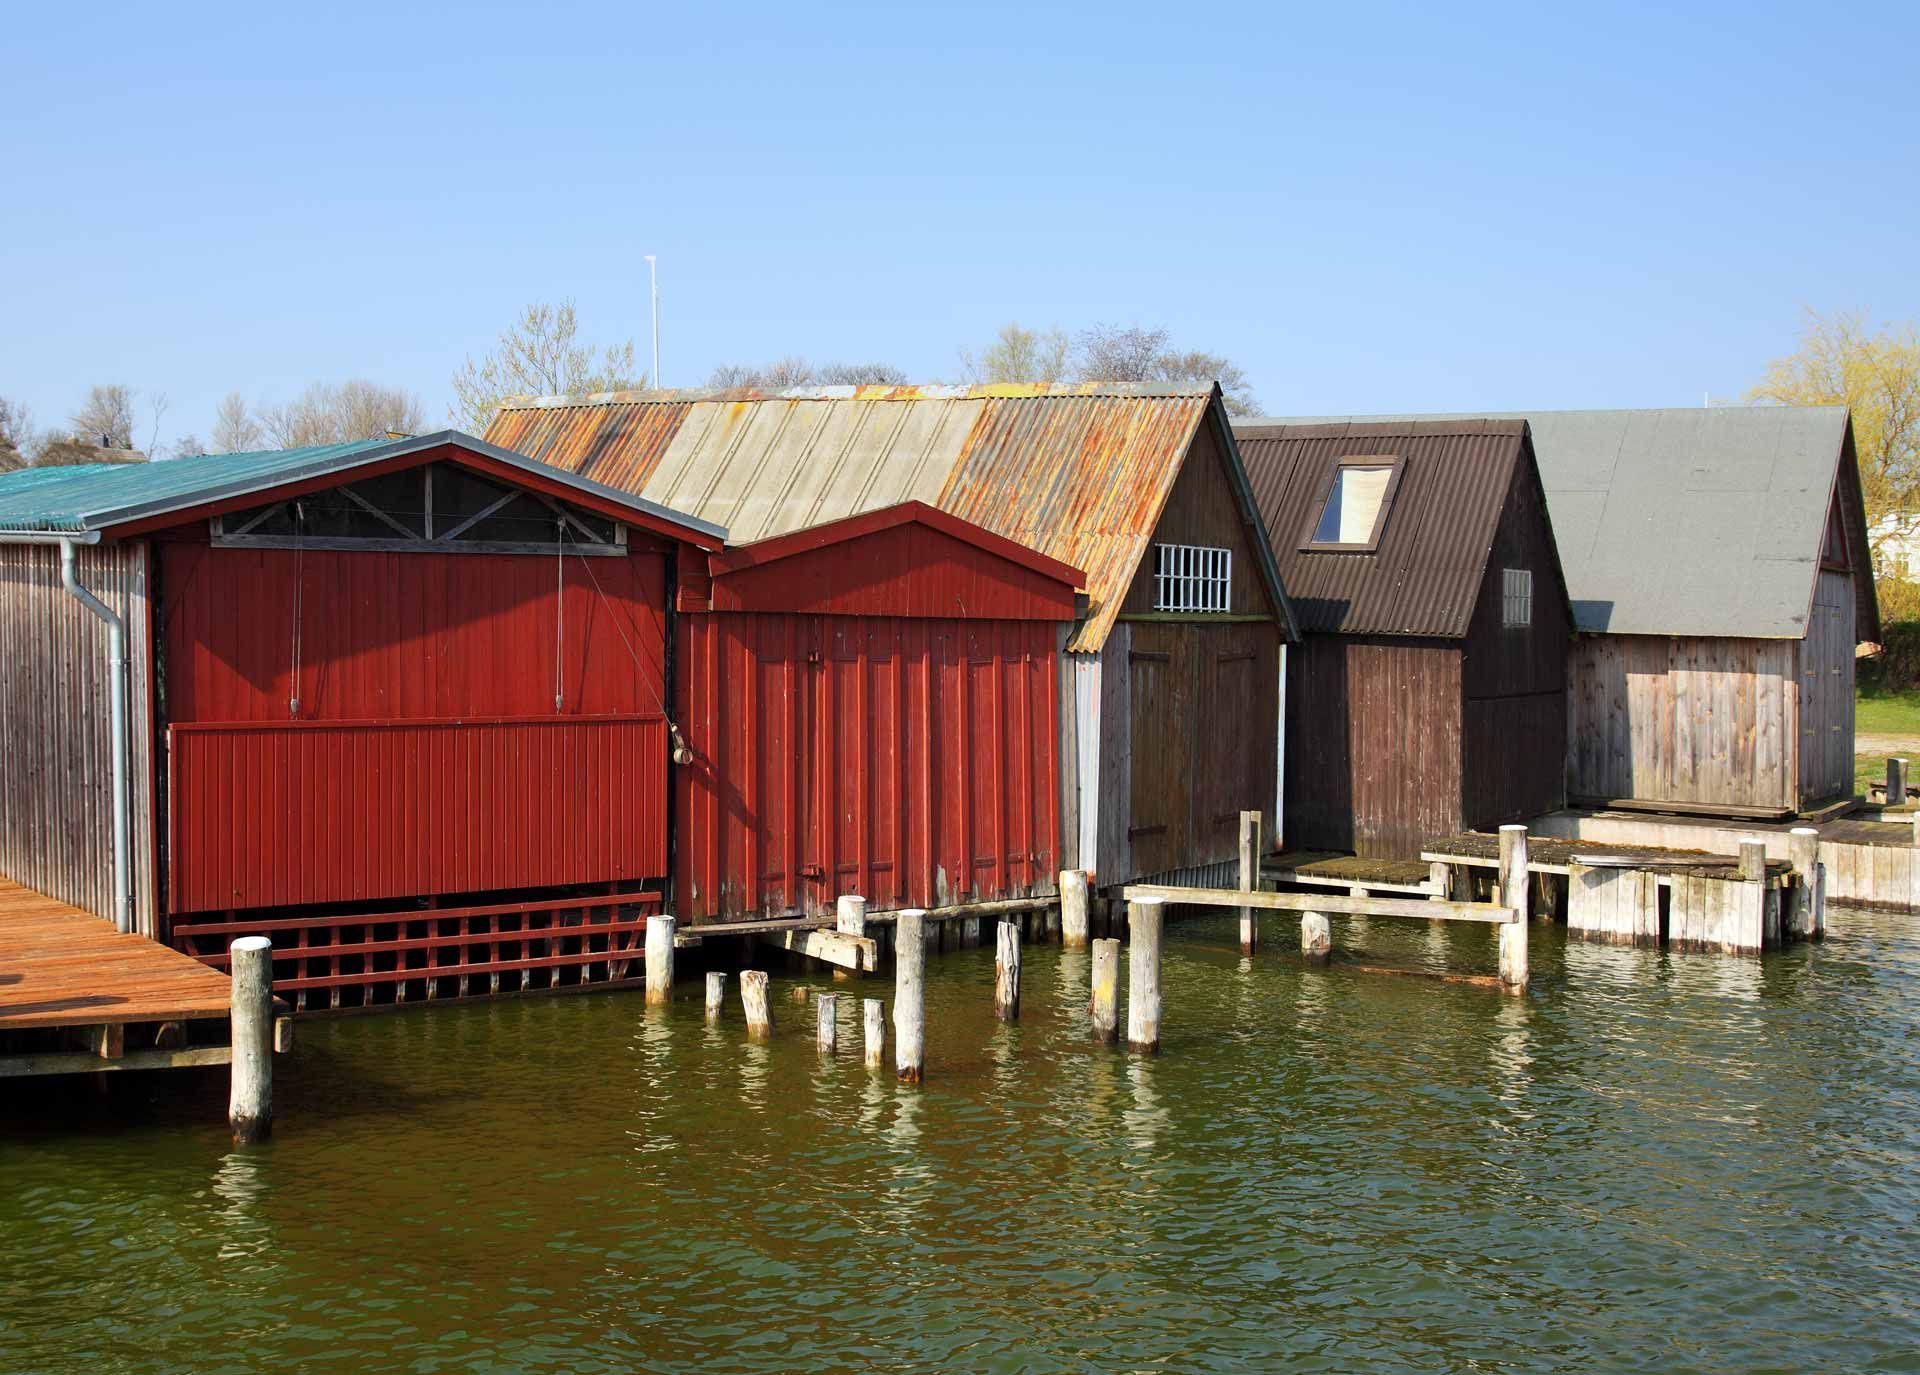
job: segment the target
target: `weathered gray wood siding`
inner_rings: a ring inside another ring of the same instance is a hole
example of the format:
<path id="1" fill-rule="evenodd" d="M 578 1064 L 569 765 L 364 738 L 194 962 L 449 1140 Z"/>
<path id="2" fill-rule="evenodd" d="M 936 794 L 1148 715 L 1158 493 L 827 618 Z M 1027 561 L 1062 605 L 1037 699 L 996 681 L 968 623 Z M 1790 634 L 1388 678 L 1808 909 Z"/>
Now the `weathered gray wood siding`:
<path id="1" fill-rule="evenodd" d="M 1803 808 L 1852 793 L 1854 779 L 1856 595 L 1850 572 L 1822 571 L 1816 586 L 1808 634 L 1799 647 L 1799 764 L 1798 799 Z"/>
<path id="2" fill-rule="evenodd" d="M 1793 808 L 1801 798 L 1796 782 L 1798 744 L 1796 686 L 1800 641 L 1731 638 L 1594 635 L 1577 637 L 1569 652 L 1568 732 L 1569 800 L 1625 799 L 1716 806 Z"/>
<path id="3" fill-rule="evenodd" d="M 0 544 L 0 872 L 26 886 L 100 915 L 110 916 L 113 860 L 108 637 L 106 626 L 61 586 L 58 546 Z M 77 569 L 84 585 L 126 619 L 132 669 L 128 701 L 133 797 L 132 849 L 136 930 L 157 937 L 151 739 L 151 626 L 147 545 L 137 543 L 80 548 Z"/>

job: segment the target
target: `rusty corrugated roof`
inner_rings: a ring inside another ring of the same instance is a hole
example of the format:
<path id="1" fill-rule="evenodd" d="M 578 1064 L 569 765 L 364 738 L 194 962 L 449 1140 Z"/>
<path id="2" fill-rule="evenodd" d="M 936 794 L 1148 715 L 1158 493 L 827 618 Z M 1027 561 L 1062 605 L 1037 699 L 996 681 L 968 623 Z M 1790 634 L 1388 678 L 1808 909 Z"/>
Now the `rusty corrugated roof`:
<path id="1" fill-rule="evenodd" d="M 1103 645 L 1195 435 L 1212 413 L 1232 462 L 1232 442 L 1215 388 L 1101 384 L 834 387 L 761 390 L 631 392 L 509 401 L 488 429 L 487 440 L 728 528 L 733 541 L 746 543 L 909 500 L 921 501 L 1085 571 L 1091 612 L 1069 647 L 1090 652 Z M 1286 604 L 1268 568 L 1276 602 Z"/>
<path id="2" fill-rule="evenodd" d="M 1390 423 L 1239 424 L 1235 434 L 1300 626 L 1308 632 L 1426 636 L 1455 639 L 1466 635 L 1516 463 L 1533 461 L 1524 420 L 1465 419 Z M 1376 549 L 1370 553 L 1306 552 L 1334 468 L 1342 457 L 1394 456 L 1403 463 Z"/>

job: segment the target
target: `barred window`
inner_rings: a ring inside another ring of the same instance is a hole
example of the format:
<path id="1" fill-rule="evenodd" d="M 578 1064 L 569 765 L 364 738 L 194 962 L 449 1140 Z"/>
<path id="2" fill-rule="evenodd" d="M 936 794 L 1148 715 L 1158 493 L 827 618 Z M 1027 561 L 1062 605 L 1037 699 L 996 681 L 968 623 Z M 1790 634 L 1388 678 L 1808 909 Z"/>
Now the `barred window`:
<path id="1" fill-rule="evenodd" d="M 1154 610 L 1175 612 L 1228 612 L 1231 606 L 1231 551 L 1224 548 L 1171 544 L 1155 544 L 1155 587 Z"/>
<path id="2" fill-rule="evenodd" d="M 1530 626 L 1532 617 L 1532 572 L 1525 569 L 1503 569 L 1503 584 L 1502 625 L 1508 628 L 1521 628 Z"/>

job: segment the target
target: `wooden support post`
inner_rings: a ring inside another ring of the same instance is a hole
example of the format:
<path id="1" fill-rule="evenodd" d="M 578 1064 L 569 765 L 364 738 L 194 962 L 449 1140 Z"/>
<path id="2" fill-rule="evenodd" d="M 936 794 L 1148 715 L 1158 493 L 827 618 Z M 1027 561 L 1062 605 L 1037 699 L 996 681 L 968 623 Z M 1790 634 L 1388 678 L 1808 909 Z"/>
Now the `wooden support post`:
<path id="1" fill-rule="evenodd" d="M 1160 1039 L 1161 1005 L 1161 954 L 1164 902 L 1156 897 L 1129 902 L 1128 970 L 1129 974 L 1128 1047 L 1137 1054 L 1157 1055 Z"/>
<path id="2" fill-rule="evenodd" d="M 1021 938 L 1020 927 L 1016 922 L 1003 920 L 997 925 L 995 974 L 995 1016 L 1002 1021 L 1017 1021 L 1019 1017 L 1021 958 Z"/>
<path id="3" fill-rule="evenodd" d="M 860 937 L 866 936 L 867 899 L 857 895 L 840 895 L 836 903 L 836 929 L 839 933 Z"/>
<path id="4" fill-rule="evenodd" d="M 1920 810 L 1916 810 L 1913 814 L 1912 822 L 1913 828 L 1913 842 L 1915 846 L 1920 847 Z"/>
<path id="5" fill-rule="evenodd" d="M 1114 1044 L 1118 1038 L 1118 985 L 1121 942 L 1116 938 L 1096 939 L 1092 944 L 1092 958 L 1090 1011 L 1093 1040 L 1103 1044 Z"/>
<path id="6" fill-rule="evenodd" d="M 1755 838 L 1747 838 L 1739 842 L 1738 855 L 1740 877 L 1747 881 L 1764 881 L 1767 873 L 1767 861 L 1765 841 Z"/>
<path id="7" fill-rule="evenodd" d="M 817 1012 L 816 1031 L 817 1048 L 824 1054 L 833 1055 L 837 1048 L 837 994 L 821 993 L 815 999 Z"/>
<path id="8" fill-rule="evenodd" d="M 645 949 L 645 999 L 648 1004 L 662 1004 L 671 1001 L 676 925 L 676 918 L 669 914 L 648 916 L 646 924 Z"/>
<path id="9" fill-rule="evenodd" d="M 709 971 L 705 977 L 705 1013 L 707 1021 L 716 1022 L 721 1019 L 723 1013 L 727 975 L 720 971 Z"/>
<path id="10" fill-rule="evenodd" d="M 265 936 L 243 936 L 230 945 L 230 1033 L 231 1045 L 229 1118 L 235 1144 L 247 1145 L 267 1139 L 272 1131 L 272 1044 L 273 1038 L 272 945 Z"/>
<path id="11" fill-rule="evenodd" d="M 906 909 L 899 912 L 896 922 L 896 991 L 894 1012 L 896 1074 L 901 1082 L 917 1084 L 923 1081 L 925 1015 L 924 988 L 926 917 L 924 909 Z"/>
<path id="12" fill-rule="evenodd" d="M 771 1036 L 773 1028 L 768 989 L 768 975 L 765 971 L 745 970 L 739 974 L 740 996 L 748 1027 L 749 1036 L 753 1039 L 765 1039 Z"/>
<path id="13" fill-rule="evenodd" d="M 1302 913 L 1300 935 L 1302 956 L 1311 964 L 1325 964 L 1330 957 L 1331 945 L 1330 922 L 1323 913 L 1307 911 Z"/>
<path id="14" fill-rule="evenodd" d="M 863 999 L 864 1045 L 864 1062 L 867 1068 L 874 1069 L 883 1067 L 885 1048 L 885 1010 L 883 1000 L 876 998 Z"/>
<path id="15" fill-rule="evenodd" d="M 1523 824 L 1501 825 L 1499 832 L 1501 903 L 1517 911 L 1519 920 L 1501 924 L 1498 929 L 1499 973 L 1503 989 L 1512 993 L 1523 993 L 1529 982 L 1528 915 L 1530 896 L 1527 829 Z"/>
<path id="16" fill-rule="evenodd" d="M 1907 800 L 1907 776 L 1908 760 L 1903 757 L 1889 757 L 1886 762 L 1885 806 L 1892 807 L 1904 806 Z"/>
<path id="17" fill-rule="evenodd" d="M 1089 900 L 1087 876 L 1083 870 L 1070 870 L 1059 873 L 1059 882 L 1062 942 L 1064 948 L 1085 948 L 1089 938 Z"/>
<path id="18" fill-rule="evenodd" d="M 1811 827 L 1795 827 L 1789 833 L 1789 857 L 1795 877 L 1791 931 L 1798 939 L 1811 939 L 1815 931 L 1814 907 L 1815 885 L 1815 872 L 1818 862 L 1819 831 Z"/>
<path id="19" fill-rule="evenodd" d="M 1445 862 L 1436 860 L 1430 863 L 1428 880 L 1429 896 L 1432 900 L 1445 901 L 1451 897 L 1451 866 Z"/>
<path id="20" fill-rule="evenodd" d="M 1242 810 L 1239 815 L 1239 889 L 1252 892 L 1260 887 L 1261 812 Z M 1242 955 L 1253 955 L 1257 946 L 1257 910 L 1247 905 L 1239 910 L 1240 946 Z"/>

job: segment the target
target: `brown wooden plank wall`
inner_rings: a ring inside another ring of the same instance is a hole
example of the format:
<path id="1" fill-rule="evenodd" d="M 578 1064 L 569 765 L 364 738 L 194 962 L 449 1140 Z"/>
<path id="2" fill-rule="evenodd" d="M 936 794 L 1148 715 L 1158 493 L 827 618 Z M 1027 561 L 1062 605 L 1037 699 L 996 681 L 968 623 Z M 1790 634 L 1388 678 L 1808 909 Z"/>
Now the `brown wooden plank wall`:
<path id="1" fill-rule="evenodd" d="M 1403 857 L 1417 854 L 1427 837 L 1447 834 L 1460 825 L 1462 786 L 1462 656 L 1456 643 L 1434 640 L 1310 635 L 1289 651 L 1287 806 L 1287 844 L 1300 848 L 1351 850 L 1362 856 Z"/>
<path id="2" fill-rule="evenodd" d="M 1272 612 L 1259 572 L 1253 539 L 1231 490 L 1217 440 L 1210 427 L 1202 425 L 1197 433 L 1153 533 L 1152 543 L 1186 544 L 1230 549 L 1232 556 L 1230 614 L 1268 616 Z M 1122 607 L 1122 616 L 1150 615 L 1154 610 L 1154 553 L 1151 543 L 1145 550 Z"/>
<path id="3" fill-rule="evenodd" d="M 1570 737 L 1568 791 L 1570 799 L 1622 798 L 1707 805 L 1789 807 L 1796 805 L 1794 703 L 1799 642 L 1782 640 L 1603 635 L 1579 637 L 1569 654 L 1568 728 Z"/>
<path id="4" fill-rule="evenodd" d="M 104 917 L 111 913 L 113 863 L 108 638 L 106 626 L 61 586 L 59 548 L 52 545 L 0 545 L 0 872 L 32 889 Z M 144 542 L 80 547 L 77 567 L 82 583 L 126 619 L 131 667 L 128 709 L 132 770 L 135 927 L 144 934 L 156 934 L 151 768 L 149 553 Z"/>
<path id="5" fill-rule="evenodd" d="M 1572 634 L 1571 614 L 1562 596 L 1544 495 L 1531 464 L 1516 464 L 1465 641 L 1461 671 L 1464 698 L 1461 823 L 1479 830 L 1527 819 L 1561 805 L 1565 799 L 1567 653 Z M 1522 568 L 1532 573 L 1532 615 L 1527 627 L 1503 625 L 1504 572 Z"/>
<path id="6" fill-rule="evenodd" d="M 1803 808 L 1852 792 L 1854 778 L 1856 599 L 1852 576 L 1848 572 L 1822 571 L 1816 585 L 1808 634 L 1799 647 L 1799 760 L 1798 797 Z"/>
<path id="7" fill-rule="evenodd" d="M 1279 637 L 1271 623 L 1133 622 L 1127 654 L 1129 743 L 1129 875 L 1154 874 L 1229 860 L 1237 854 L 1239 811 L 1259 810 L 1271 820 L 1275 782 Z"/>

